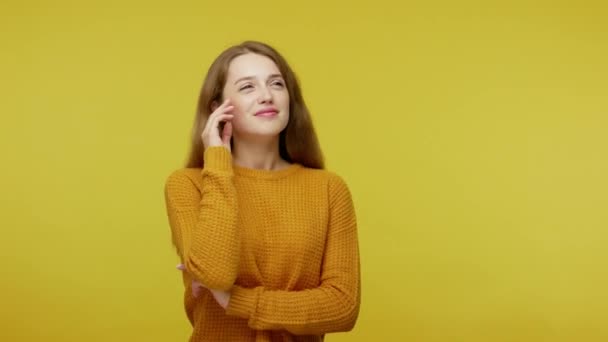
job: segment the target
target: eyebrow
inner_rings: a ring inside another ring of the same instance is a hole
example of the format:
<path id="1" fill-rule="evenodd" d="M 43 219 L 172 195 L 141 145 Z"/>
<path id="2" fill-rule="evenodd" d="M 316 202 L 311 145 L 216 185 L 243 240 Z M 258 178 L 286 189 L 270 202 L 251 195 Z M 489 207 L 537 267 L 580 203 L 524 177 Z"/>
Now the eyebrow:
<path id="1" fill-rule="evenodd" d="M 254 76 L 246 76 L 248 77 L 243 77 L 239 79 L 238 79 L 233 83 L 236 84 L 241 81 L 246 80 L 256 79 L 255 78 Z M 281 74 L 272 74 L 270 75 L 269 75 L 268 79 L 276 78 L 278 77 L 283 78 Z"/>

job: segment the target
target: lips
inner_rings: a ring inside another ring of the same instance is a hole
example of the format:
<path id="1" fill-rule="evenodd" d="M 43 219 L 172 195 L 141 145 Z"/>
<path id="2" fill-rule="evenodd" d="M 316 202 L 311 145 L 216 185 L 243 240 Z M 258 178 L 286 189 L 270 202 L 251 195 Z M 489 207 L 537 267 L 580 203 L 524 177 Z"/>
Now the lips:
<path id="1" fill-rule="evenodd" d="M 279 111 L 274 108 L 267 108 L 259 111 L 254 115 L 259 116 L 273 116 L 277 114 L 278 112 Z"/>

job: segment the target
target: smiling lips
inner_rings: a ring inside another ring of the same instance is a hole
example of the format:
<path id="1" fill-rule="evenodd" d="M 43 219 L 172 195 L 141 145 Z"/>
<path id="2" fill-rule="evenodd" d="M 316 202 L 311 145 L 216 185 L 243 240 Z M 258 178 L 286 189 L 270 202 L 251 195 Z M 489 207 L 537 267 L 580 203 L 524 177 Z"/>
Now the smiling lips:
<path id="1" fill-rule="evenodd" d="M 274 108 L 265 108 L 267 109 L 263 109 L 257 112 L 256 112 L 255 116 L 270 117 L 274 116 L 278 114 L 278 111 Z"/>

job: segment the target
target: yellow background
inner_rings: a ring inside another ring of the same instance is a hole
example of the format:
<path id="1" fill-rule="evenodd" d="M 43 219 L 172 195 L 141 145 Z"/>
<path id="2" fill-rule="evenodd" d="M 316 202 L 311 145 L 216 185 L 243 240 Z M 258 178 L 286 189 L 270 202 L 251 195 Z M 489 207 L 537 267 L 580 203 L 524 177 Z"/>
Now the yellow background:
<path id="1" fill-rule="evenodd" d="M 0 309 L 0 341 L 185 341 L 191 332 L 182 307 L 182 292 L 163 202 L 163 187 L 166 176 L 184 163 L 198 91 L 211 60 L 225 48 L 246 39 L 266 40 L 284 54 L 300 77 L 330 168 L 343 176 L 351 187 L 358 212 L 363 273 L 363 294 L 360 318 L 353 333 L 328 335 L 328 341 L 608 341 L 608 6 L 602 1 L 457 1 L 369 2 L 209 1 L 11 1 L 0 4 L 1 159 L 0 194 L 2 215 Z"/>

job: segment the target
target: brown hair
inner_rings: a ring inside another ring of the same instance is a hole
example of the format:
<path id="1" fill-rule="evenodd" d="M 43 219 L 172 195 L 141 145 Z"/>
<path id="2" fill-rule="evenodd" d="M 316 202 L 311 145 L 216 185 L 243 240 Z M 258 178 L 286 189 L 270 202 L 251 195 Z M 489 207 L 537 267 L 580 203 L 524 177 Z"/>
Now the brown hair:
<path id="1" fill-rule="evenodd" d="M 280 156 L 285 160 L 291 163 L 297 163 L 310 168 L 323 169 L 324 165 L 323 157 L 309 111 L 304 101 L 300 87 L 296 76 L 284 58 L 272 47 L 264 43 L 253 41 L 247 41 L 231 47 L 221 53 L 210 66 L 200 92 L 194 123 L 192 128 L 191 149 L 186 167 L 203 168 L 204 147 L 201 134 L 212 111 L 211 106 L 215 103 L 221 103 L 223 99 L 223 89 L 225 84 L 230 63 L 235 58 L 246 53 L 253 53 L 265 56 L 273 60 L 284 78 L 289 95 L 290 101 L 289 108 L 290 112 L 288 124 L 280 134 L 279 145 Z"/>

